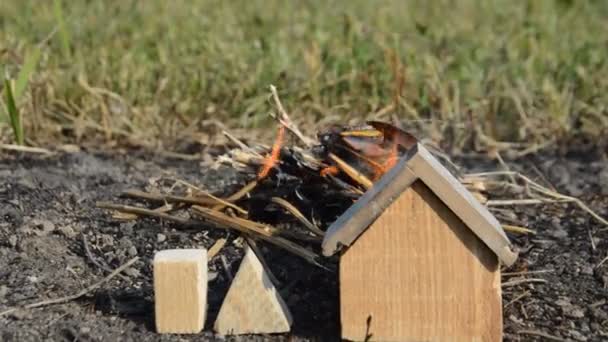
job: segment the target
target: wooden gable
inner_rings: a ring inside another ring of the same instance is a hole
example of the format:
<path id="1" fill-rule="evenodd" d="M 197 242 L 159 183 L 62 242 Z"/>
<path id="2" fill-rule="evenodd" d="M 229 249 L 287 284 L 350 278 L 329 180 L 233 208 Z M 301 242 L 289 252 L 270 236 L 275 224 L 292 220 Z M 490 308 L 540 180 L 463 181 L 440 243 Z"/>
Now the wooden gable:
<path id="1" fill-rule="evenodd" d="M 369 340 L 376 341 L 502 341 L 502 312 L 500 278 L 497 256 L 421 181 L 417 181 L 394 201 L 374 223 L 342 255 L 340 263 L 341 321 L 343 338 L 358 341 Z"/>
<path id="2" fill-rule="evenodd" d="M 329 227 L 323 240 L 323 254 L 327 256 L 333 255 L 343 247 L 349 247 L 399 196 L 417 180 L 421 181 L 458 217 L 465 223 L 466 227 L 482 240 L 498 257 L 501 262 L 508 266 L 512 265 L 517 258 L 517 253 L 512 250 L 510 242 L 500 224 L 492 214 L 472 196 L 470 192 L 419 143 L 394 167 L 385 175 L 352 206 Z"/>

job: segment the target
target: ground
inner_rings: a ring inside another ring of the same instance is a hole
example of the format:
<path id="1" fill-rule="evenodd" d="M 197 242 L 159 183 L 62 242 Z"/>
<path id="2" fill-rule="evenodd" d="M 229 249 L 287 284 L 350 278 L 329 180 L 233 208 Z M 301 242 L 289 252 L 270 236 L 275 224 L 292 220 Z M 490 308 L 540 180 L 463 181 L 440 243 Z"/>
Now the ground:
<path id="1" fill-rule="evenodd" d="M 154 332 L 150 261 L 155 251 L 168 248 L 209 247 L 220 237 L 228 237 L 229 242 L 221 252 L 231 269 L 224 270 L 220 257 L 214 258 L 210 264 L 211 278 L 209 293 L 209 323 L 213 322 L 229 283 L 227 272 L 236 273 L 242 251 L 234 233 L 202 227 L 199 231 L 179 231 L 166 224 L 151 221 L 127 223 L 117 223 L 104 211 L 95 208 L 96 201 L 114 201 L 119 193 L 127 188 L 143 189 L 152 182 L 164 182 L 159 178 L 179 178 L 215 192 L 235 188 L 242 177 L 228 169 L 214 171 L 202 168 L 197 161 L 169 160 L 149 154 L 132 152 L 120 154 L 83 152 L 47 158 L 3 156 L 0 162 L 0 285 L 0 311 L 9 306 L 74 293 L 108 274 L 93 263 L 87 254 L 83 242 L 85 238 L 92 257 L 114 269 L 136 255 L 142 257 L 124 276 L 83 298 L 67 304 L 19 312 L 0 318 L 2 329 L 0 340 L 36 341 L 45 339 L 56 340 L 115 340 L 119 336 L 126 340 L 162 339 Z M 275 250 L 270 251 L 274 273 L 281 281 L 281 289 L 287 291 L 286 299 L 298 324 L 293 332 L 300 336 L 326 336 L 335 332 L 336 312 L 335 305 L 336 278 L 327 271 L 312 267 L 298 259 Z M 205 333 L 194 338 L 200 340 L 213 340 L 213 333 Z M 180 340 L 167 337 L 163 340 Z"/>
<path id="2" fill-rule="evenodd" d="M 82 1 L 0 1 L 0 66 L 7 81 L 0 84 L 0 144 L 23 142 L 29 146 L 54 148 L 65 143 L 113 145 L 112 149 L 43 156 L 0 153 L 0 311 L 15 305 L 73 293 L 100 279 L 134 255 L 141 259 L 119 278 L 75 301 L 0 316 L 0 340 L 64 340 L 109 339 L 154 340 L 149 262 L 155 250 L 173 247 L 209 246 L 222 236 L 231 241 L 210 264 L 215 278 L 211 283 L 210 314 L 212 319 L 228 283 L 222 255 L 234 273 L 242 250 L 235 234 L 219 230 L 180 231 L 173 225 L 150 220 L 120 224 L 94 205 L 96 201 L 113 201 L 124 188 L 170 187 L 170 176 L 186 179 L 218 193 L 231 191 L 244 183 L 244 177 L 229 169 L 214 171 L 198 160 L 172 159 L 141 150 L 124 150 L 124 145 L 166 149 L 176 141 L 222 144 L 224 128 L 238 136 L 268 142 L 277 131 L 268 113 L 278 111 L 268 92 L 272 83 L 292 118 L 306 134 L 332 123 L 358 123 L 367 119 L 399 122 L 437 144 L 463 151 L 474 145 L 487 150 L 499 149 L 510 166 L 559 191 L 580 197 L 602 216 L 607 217 L 608 171 L 604 147 L 589 147 L 585 142 L 566 143 L 572 136 L 585 135 L 590 141 L 605 140 L 607 128 L 608 81 L 604 34 L 608 1 L 363 1 L 334 2 L 232 1 Z M 607 273 L 605 227 L 572 204 L 501 207 L 500 216 L 507 223 L 536 229 L 537 235 L 510 235 L 521 251 L 521 262 L 505 272 L 504 280 L 505 332 L 508 340 L 552 339 L 605 340 L 608 305 L 604 302 Z M 265 252 L 296 317 L 294 334 L 304 339 L 330 339 L 337 334 L 336 277 L 268 247 Z M 495 170 L 501 166 L 477 154 L 453 158 L 469 170 Z M 511 161 L 507 155 L 519 142 L 518 150 L 546 146 L 533 155 Z"/>
<path id="3" fill-rule="evenodd" d="M 608 232 L 604 225 L 584 214 L 575 206 L 566 204 L 539 206 L 518 206 L 513 211 L 508 207 L 503 217 L 512 217 L 516 223 L 535 229 L 536 235 L 509 235 L 520 251 L 520 257 L 516 265 L 503 271 L 503 295 L 505 336 L 507 340 L 557 340 L 595 341 L 608 339 L 608 307 L 605 299 L 608 282 L 608 269 L 602 261 L 606 255 Z M 529 175 L 536 175 L 535 179 L 554 187 L 560 192 L 577 196 L 594 208 L 605 218 L 608 213 L 608 188 L 606 184 L 608 169 L 603 150 L 574 143 L 565 145 L 561 152 L 545 151 L 508 165 Z M 466 165 L 483 164 L 481 159 L 475 158 L 462 163 Z M 516 283 L 521 279 L 529 279 L 525 285 L 510 286 L 509 283 Z M 524 278 L 514 273 L 523 272 L 530 272 Z"/>
<path id="4" fill-rule="evenodd" d="M 70 340 L 159 340 L 219 340 L 209 330 L 228 285 L 228 274 L 236 272 L 242 251 L 241 244 L 234 233 L 202 227 L 197 231 L 181 231 L 172 225 L 151 220 L 121 223 L 111 218 L 108 213 L 95 207 L 95 201 L 114 201 L 119 193 L 128 188 L 144 189 L 178 177 L 217 193 L 228 192 L 243 183 L 245 177 L 227 168 L 213 171 L 202 161 L 171 159 L 149 152 L 129 150 L 118 153 L 83 151 L 47 157 L 24 154 L 3 154 L 0 159 L 0 311 L 13 306 L 76 293 L 109 273 L 101 267 L 114 269 L 136 255 L 141 258 L 124 274 L 85 296 L 67 303 L 19 311 L 0 317 L 1 341 Z M 608 245 L 608 233 L 601 224 L 570 204 L 508 208 L 500 214 L 537 231 L 536 235 L 509 235 L 521 253 L 519 263 L 503 272 L 504 313 L 505 340 L 544 340 L 551 336 L 557 339 L 588 341 L 605 339 L 608 332 L 608 304 L 605 299 L 608 280 L 608 264 L 600 265 Z M 150 261 L 157 250 L 175 247 L 209 247 L 220 237 L 228 237 L 229 243 L 210 263 L 209 317 L 206 332 L 196 336 L 160 336 L 154 332 Z M 242 337 L 235 340 L 335 340 L 338 330 L 336 274 L 315 267 L 263 244 L 265 257 L 281 283 L 279 287 L 294 315 L 293 336 Z M 608 190 L 601 182 L 608 174 L 608 166 L 598 150 L 587 148 L 583 151 L 562 152 L 552 149 L 515 161 L 506 160 L 512 167 L 543 178 L 561 191 L 579 196 L 602 215 L 607 216 Z M 472 171 L 496 169 L 495 164 L 479 154 L 454 158 L 457 162 Z M 224 268 L 221 258 L 226 258 L 229 269 Z M 522 276 L 507 272 L 530 272 Z M 521 279 L 529 279 L 521 284 L 515 284 Z"/>

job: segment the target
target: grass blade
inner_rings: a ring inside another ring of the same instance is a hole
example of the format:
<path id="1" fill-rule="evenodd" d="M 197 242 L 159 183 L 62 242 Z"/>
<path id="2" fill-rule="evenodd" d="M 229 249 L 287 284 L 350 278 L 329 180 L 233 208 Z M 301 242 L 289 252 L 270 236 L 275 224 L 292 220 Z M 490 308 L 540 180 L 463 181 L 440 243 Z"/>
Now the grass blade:
<path id="1" fill-rule="evenodd" d="M 15 102 L 19 100 L 23 92 L 27 86 L 30 76 L 33 72 L 40 58 L 41 54 L 41 49 L 37 48 L 33 51 L 34 52 L 27 55 L 24 63 L 18 75 L 13 93 Z"/>
<path id="2" fill-rule="evenodd" d="M 54 13 L 59 29 L 59 33 L 61 41 L 62 50 L 63 52 L 64 58 L 69 58 L 71 54 L 70 51 L 70 37 L 66 27 L 65 22 L 63 15 L 61 0 L 54 0 Z"/>
<path id="3" fill-rule="evenodd" d="M 18 111 L 13 94 L 12 87 L 9 79 L 5 79 L 6 110 L 8 114 L 13 131 L 15 138 L 15 142 L 20 145 L 24 144 L 23 128 L 19 111 Z"/>
<path id="4" fill-rule="evenodd" d="M 0 96 L 0 107 L 2 107 L 3 114 L 4 113 L 6 113 L 6 115 L 0 115 L 0 124 L 8 123 L 9 117 L 8 111 L 4 101 Z"/>

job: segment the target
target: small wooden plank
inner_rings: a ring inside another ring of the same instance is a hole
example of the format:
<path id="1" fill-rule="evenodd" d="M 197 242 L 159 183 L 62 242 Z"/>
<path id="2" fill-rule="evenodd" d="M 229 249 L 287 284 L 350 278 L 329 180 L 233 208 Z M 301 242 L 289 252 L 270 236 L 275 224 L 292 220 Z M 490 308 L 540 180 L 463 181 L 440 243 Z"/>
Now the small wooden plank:
<path id="1" fill-rule="evenodd" d="M 292 323 L 292 316 L 287 306 L 270 280 L 262 264 L 252 249 L 248 247 L 242 262 L 223 302 L 214 325 L 214 330 L 222 335 L 257 334 L 284 333 L 289 331 Z"/>
<path id="2" fill-rule="evenodd" d="M 153 265 L 156 328 L 158 333 L 198 333 L 203 329 L 206 317 L 207 287 L 208 278 L 207 269 L 207 251 L 203 249 L 174 249 L 160 251 L 155 254 Z"/>
<path id="3" fill-rule="evenodd" d="M 517 255 L 511 248 L 511 244 L 502 227 L 493 215 L 442 165 L 421 144 L 417 144 L 402 157 L 398 164 L 386 174 L 352 206 L 329 227 L 323 241 L 323 254 L 328 257 L 334 254 L 344 246 L 350 246 L 391 203 L 416 180 L 420 179 L 482 240 L 499 258 L 504 265 L 510 266 L 516 261 Z"/>
<path id="4" fill-rule="evenodd" d="M 342 255 L 340 263 L 340 294 L 342 337 L 348 340 L 362 341 L 371 335 L 371 341 L 502 341 L 502 312 L 500 274 L 497 257 L 429 188 L 420 181 L 416 182 L 398 198 Z"/>
<path id="5" fill-rule="evenodd" d="M 418 178 L 406 166 L 407 161 L 411 156 L 408 155 L 402 158 L 392 169 L 373 185 L 373 187 L 367 191 L 332 224 L 326 231 L 322 245 L 324 256 L 330 256 L 337 252 L 342 247 L 349 246 L 394 200 L 414 182 Z"/>
<path id="6" fill-rule="evenodd" d="M 496 254 L 503 264 L 510 266 L 515 262 L 518 256 L 512 251 L 510 242 L 498 220 L 442 165 L 422 145 L 418 145 L 417 152 L 407 163 L 407 167 L 433 191 L 469 228 L 476 235 Z"/>

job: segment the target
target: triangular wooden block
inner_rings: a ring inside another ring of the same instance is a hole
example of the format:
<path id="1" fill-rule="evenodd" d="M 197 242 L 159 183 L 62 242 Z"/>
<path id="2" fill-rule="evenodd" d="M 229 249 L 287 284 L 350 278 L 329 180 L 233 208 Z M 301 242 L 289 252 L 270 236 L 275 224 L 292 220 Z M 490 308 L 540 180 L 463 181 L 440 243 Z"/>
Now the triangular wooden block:
<path id="1" fill-rule="evenodd" d="M 285 303 L 270 280 L 262 264 L 251 248 L 247 248 L 244 258 L 224 300 L 214 326 L 214 330 L 222 335 L 257 334 L 282 333 L 289 332 L 292 321 L 292 317 Z"/>

